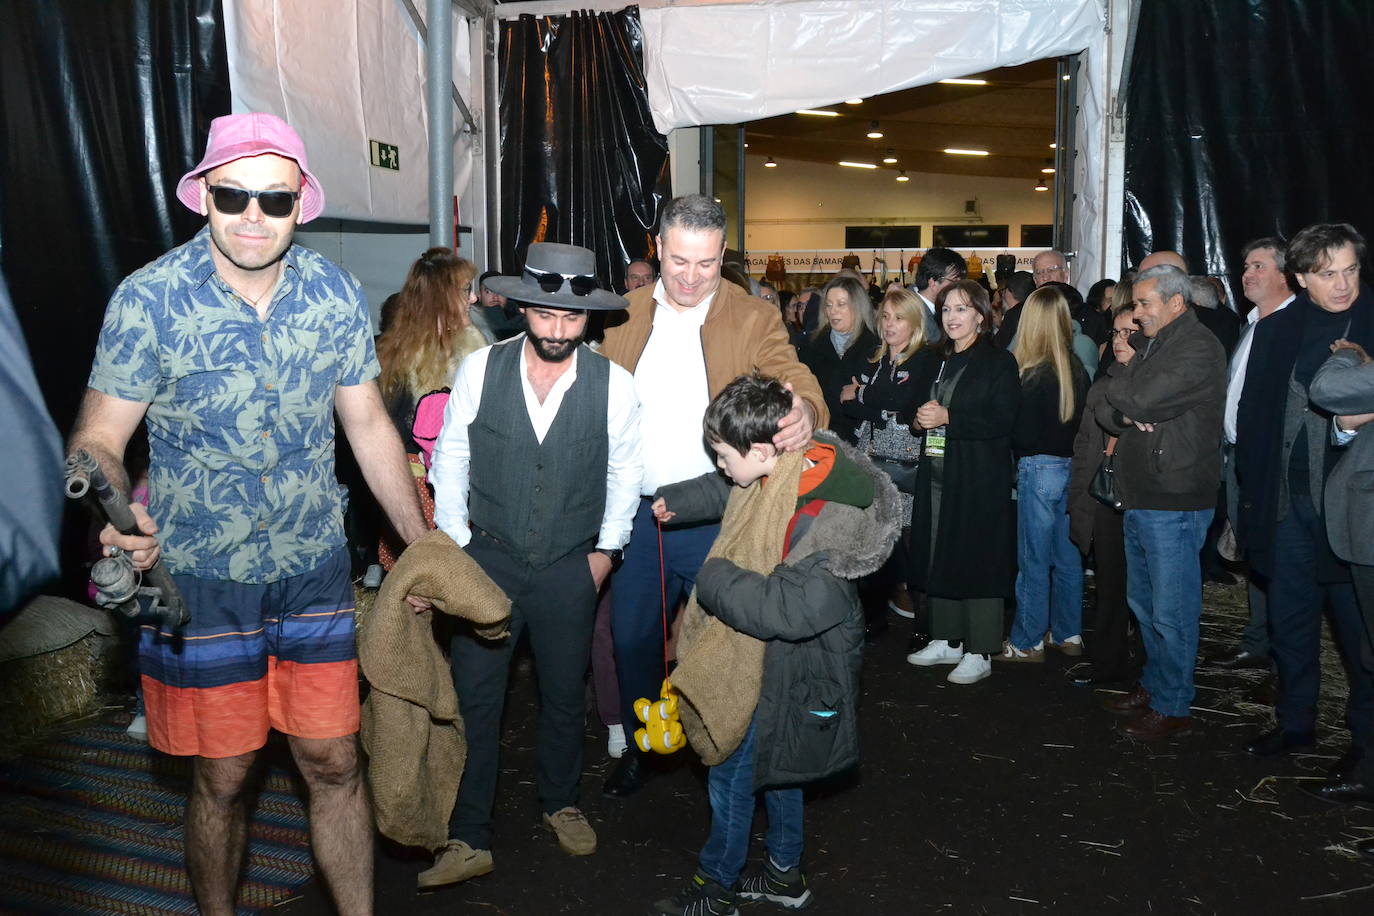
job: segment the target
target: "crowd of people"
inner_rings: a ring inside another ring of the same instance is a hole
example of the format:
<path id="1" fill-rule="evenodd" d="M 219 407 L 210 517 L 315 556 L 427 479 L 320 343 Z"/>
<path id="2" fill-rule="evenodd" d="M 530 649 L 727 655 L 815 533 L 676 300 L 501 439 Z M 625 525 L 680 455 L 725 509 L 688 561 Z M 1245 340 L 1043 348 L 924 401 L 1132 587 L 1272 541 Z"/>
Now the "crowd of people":
<path id="1" fill-rule="evenodd" d="M 1081 296 L 1059 251 L 1041 252 L 1027 271 L 972 279 L 957 251 L 927 250 L 908 289 L 842 270 L 817 291 L 752 280 L 725 264 L 725 213 L 710 197 L 681 196 L 664 207 L 651 260 L 629 263 L 624 296 L 599 288 L 595 253 L 555 242 L 531 244 L 519 277 L 484 273 L 446 249 L 424 251 L 386 307 L 375 346 L 357 280 L 291 240 L 295 225 L 319 215 L 324 196 L 296 133 L 271 115 L 237 114 L 214 121 L 203 161 L 178 183 L 178 199 L 208 220 L 204 231 L 126 279 L 111 299 L 72 448 L 86 448 L 126 493 L 125 446 L 142 423 L 151 441 L 148 506 L 133 504 L 142 534 L 100 533 L 104 550 L 127 552 L 140 569 L 165 562 L 193 609 L 185 630 L 145 621 L 139 646 L 149 743 L 196 760 L 186 827 L 187 866 L 202 913 L 231 913 L 244 849 L 244 787 L 269 730 L 285 732 L 308 789 L 315 856 L 341 914 L 372 911 L 371 824 L 357 741 L 360 717 L 351 566 L 334 466 L 335 414 L 388 528 L 379 553 L 395 575 L 422 552 L 453 551 L 510 600 L 503 633 L 459 623 L 444 644 L 452 669 L 441 677 L 466 726 L 467 764 L 420 888 L 451 886 L 495 870 L 493 815 L 507 678 L 517 641 L 528 638 L 541 696 L 535 780 L 546 826 L 569 855 L 594 854 L 598 835 L 579 807 L 589 669 L 615 761 L 602 792 L 626 799 L 659 771 L 633 733 L 637 700 L 662 697 L 707 765 L 711 829 L 687 886 L 651 905 L 653 914 L 731 914 L 742 899 L 806 906 L 801 786 L 857 764 L 859 674 L 866 640 L 882 639 L 892 614 L 912 620 L 910 664 L 949 667 L 949 683 L 975 685 L 1003 665 L 1043 664 L 1048 649 L 1082 660 L 1068 670 L 1074 684 L 1120 686 L 1102 699 L 1124 736 L 1154 742 L 1189 732 L 1204 575 L 1223 575 L 1218 549 L 1246 563 L 1253 620 L 1244 643 L 1209 665 L 1278 667 L 1277 728 L 1246 740 L 1257 757 L 1293 752 L 1314 743 L 1321 613 L 1329 608 L 1350 681 L 1350 749 L 1312 792 L 1332 802 L 1374 802 L 1374 556 L 1369 527 L 1374 451 L 1359 431 L 1374 415 L 1374 304 L 1359 285 L 1365 240 L 1346 224 L 1324 224 L 1246 246 L 1242 284 L 1252 308 L 1243 324 L 1211 278 L 1191 276 L 1180 253 L 1156 251 L 1120 280 L 1098 280 Z M 761 795 L 769 818 L 766 862 L 746 869 L 753 804 Z M 444 596 L 413 588 L 373 614 L 427 615 Z M 1090 632 L 1082 625 L 1085 566 L 1097 580 Z"/>

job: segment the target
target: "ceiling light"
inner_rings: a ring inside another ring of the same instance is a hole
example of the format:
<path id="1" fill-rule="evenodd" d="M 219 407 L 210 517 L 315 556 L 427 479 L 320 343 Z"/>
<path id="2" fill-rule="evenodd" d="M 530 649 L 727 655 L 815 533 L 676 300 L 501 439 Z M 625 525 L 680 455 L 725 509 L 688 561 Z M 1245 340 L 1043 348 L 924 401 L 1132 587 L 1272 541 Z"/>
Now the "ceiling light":
<path id="1" fill-rule="evenodd" d="M 1033 189 L 1038 192 L 1049 191 L 1048 185 L 1045 179 L 1041 178 Z"/>
<path id="2" fill-rule="evenodd" d="M 769 156 L 764 163 L 764 167 L 769 168 L 776 168 L 777 164 L 772 156 Z"/>
<path id="3" fill-rule="evenodd" d="M 909 181 L 909 178 L 904 170 L 899 170 L 898 174 L 896 177 L 896 181 L 901 182 L 905 182 Z"/>
<path id="4" fill-rule="evenodd" d="M 952 155 L 985 156 L 990 155 L 987 150 L 955 148 L 945 148 L 942 152 Z"/>
<path id="5" fill-rule="evenodd" d="M 744 148 L 747 149 L 749 148 L 749 143 L 747 142 L 744 143 Z"/>
<path id="6" fill-rule="evenodd" d="M 885 156 L 882 161 L 885 164 L 894 164 L 898 161 L 894 154 L 893 148 L 888 148 Z"/>
<path id="7" fill-rule="evenodd" d="M 973 78 L 951 78 L 937 81 L 942 84 L 953 85 L 984 86 L 988 84 L 988 80 Z"/>
<path id="8" fill-rule="evenodd" d="M 884 137 L 884 133 L 880 130 L 878 120 L 870 121 L 870 126 L 866 136 L 870 139 L 880 139 Z"/>
<path id="9" fill-rule="evenodd" d="M 810 109 L 802 109 L 794 112 L 799 115 L 803 115 L 829 117 L 838 117 L 839 113 L 834 111 Z"/>
<path id="10" fill-rule="evenodd" d="M 1057 149 L 1057 143 L 1052 141 L 1049 145 L 1050 150 L 1051 149 Z"/>
<path id="11" fill-rule="evenodd" d="M 858 105 L 863 103 L 863 98 L 851 98 L 845 100 L 845 104 L 850 105 Z"/>
<path id="12" fill-rule="evenodd" d="M 877 165 L 873 163 L 846 161 L 839 161 L 838 165 L 846 167 L 868 169 L 878 169 Z"/>
<path id="13" fill-rule="evenodd" d="M 1061 81 L 1069 81 L 1070 79 L 1070 74 L 1067 74 L 1067 73 L 1062 75 L 1061 79 L 1063 80 Z"/>
<path id="14" fill-rule="evenodd" d="M 1044 175 L 1051 175 L 1055 174 L 1055 168 L 1051 166 L 1042 167 L 1041 172 Z"/>

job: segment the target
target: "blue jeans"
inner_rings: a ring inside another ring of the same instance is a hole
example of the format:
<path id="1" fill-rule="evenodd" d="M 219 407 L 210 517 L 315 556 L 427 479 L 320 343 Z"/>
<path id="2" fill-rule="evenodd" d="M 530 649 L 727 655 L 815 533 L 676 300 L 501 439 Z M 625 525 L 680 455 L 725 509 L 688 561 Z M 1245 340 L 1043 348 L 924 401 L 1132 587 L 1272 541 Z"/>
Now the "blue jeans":
<path id="1" fill-rule="evenodd" d="M 1017 509 L 1018 517 L 1018 573 L 1015 586 L 1016 613 L 1010 637 L 1011 645 L 1026 651 L 1041 642 L 1048 627 L 1058 642 L 1082 634 L 1083 567 L 1080 553 L 1070 540 L 1067 499 L 1070 459 L 1051 455 L 1036 455 L 1021 458 L 1018 463 Z"/>
<path id="2" fill-rule="evenodd" d="M 753 784 L 753 763 L 756 722 L 752 722 L 740 746 L 722 763 L 708 770 L 708 790 L 712 813 L 710 835 L 699 856 L 699 871 L 726 889 L 733 889 L 746 863 L 756 800 Z M 786 870 L 799 865 L 803 846 L 803 794 L 800 788 L 763 790 L 763 796 L 768 818 L 766 845 L 769 857 L 777 868 Z"/>
<path id="3" fill-rule="evenodd" d="M 1123 516 L 1127 569 L 1127 601 L 1138 622 L 1146 654 L 1146 662 L 1140 684 L 1151 695 L 1151 708 L 1165 716 L 1186 717 L 1195 693 L 1193 676 L 1198 643 L 1202 593 L 1199 553 L 1213 514 L 1213 509 L 1185 511 L 1127 509 Z"/>

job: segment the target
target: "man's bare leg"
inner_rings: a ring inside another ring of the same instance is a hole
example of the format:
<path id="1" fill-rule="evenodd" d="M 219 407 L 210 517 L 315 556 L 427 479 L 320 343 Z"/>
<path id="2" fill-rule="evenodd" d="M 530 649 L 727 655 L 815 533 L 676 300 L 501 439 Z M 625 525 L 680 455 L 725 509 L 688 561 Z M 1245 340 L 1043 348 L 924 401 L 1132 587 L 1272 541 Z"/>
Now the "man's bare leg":
<path id="1" fill-rule="evenodd" d="M 256 751 L 239 756 L 221 759 L 197 757 L 194 762 L 191 792 L 187 810 L 184 834 L 187 866 L 196 902 L 203 916 L 234 916 L 237 885 L 246 850 L 246 825 L 243 795 L 245 781 L 255 759 Z"/>
<path id="2" fill-rule="evenodd" d="M 320 739 L 289 738 L 291 749 L 309 790 L 309 812 L 311 840 L 316 862 L 324 876 L 340 916 L 371 916 L 373 894 L 373 843 L 371 813 L 360 769 L 356 734 L 344 738 Z"/>

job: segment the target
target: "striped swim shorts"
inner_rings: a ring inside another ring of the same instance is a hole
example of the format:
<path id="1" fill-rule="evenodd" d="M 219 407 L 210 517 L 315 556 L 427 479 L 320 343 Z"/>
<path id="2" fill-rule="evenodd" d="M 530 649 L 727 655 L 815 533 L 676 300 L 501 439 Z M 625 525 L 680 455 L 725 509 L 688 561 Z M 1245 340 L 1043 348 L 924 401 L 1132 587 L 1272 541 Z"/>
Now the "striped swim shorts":
<path id="1" fill-rule="evenodd" d="M 269 728 L 300 738 L 337 738 L 355 733 L 359 727 L 358 671 L 354 627 L 354 601 L 347 550 L 341 547 L 308 572 L 271 583 L 253 584 L 180 575 L 173 576 L 192 616 L 189 625 L 176 633 L 147 620 L 139 629 L 140 671 L 151 746 L 167 754 L 220 758 L 238 756 L 264 747 Z"/>

